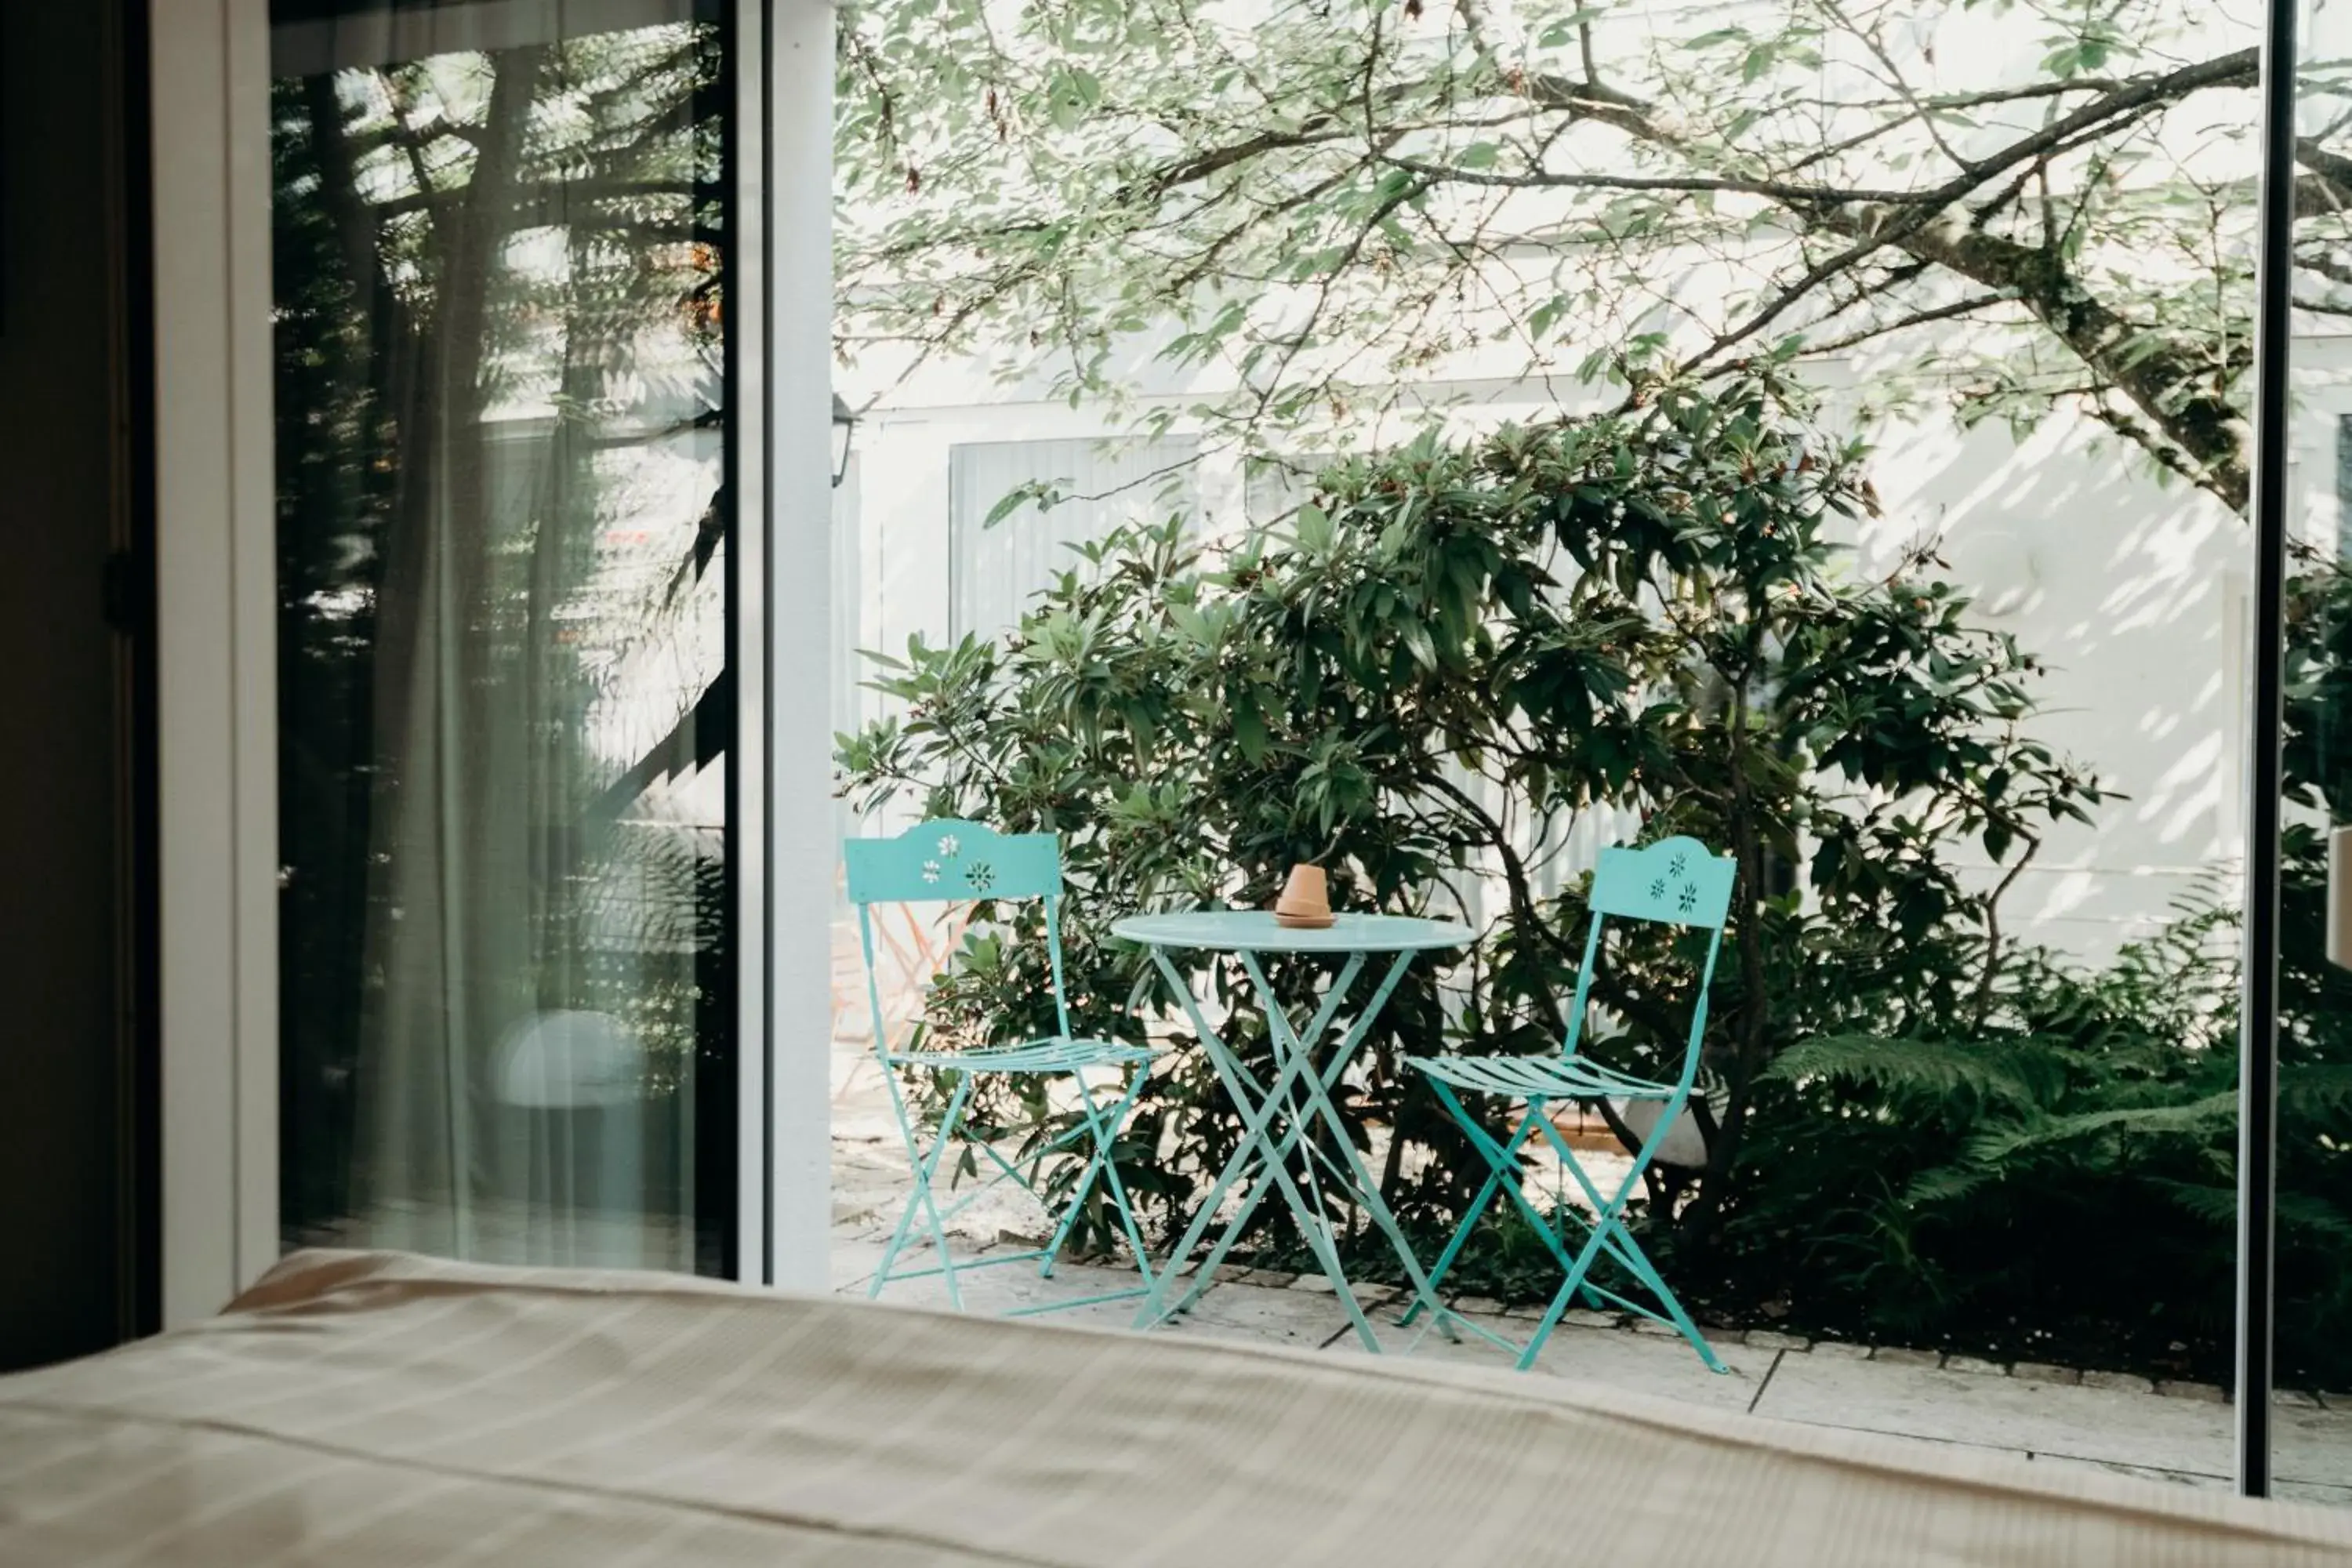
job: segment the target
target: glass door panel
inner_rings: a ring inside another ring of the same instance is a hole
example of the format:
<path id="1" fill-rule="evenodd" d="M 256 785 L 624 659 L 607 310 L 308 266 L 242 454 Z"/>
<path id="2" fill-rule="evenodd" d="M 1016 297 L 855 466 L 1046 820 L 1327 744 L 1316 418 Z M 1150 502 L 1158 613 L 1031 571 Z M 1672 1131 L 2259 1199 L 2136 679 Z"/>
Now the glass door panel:
<path id="1" fill-rule="evenodd" d="M 2352 861 L 2330 874 L 2330 843 L 2352 820 L 2352 6 L 2340 0 L 2309 0 L 2304 6 L 2296 115 L 2300 149 L 2293 256 L 2294 324 L 2287 350 L 2288 563 L 2284 647 L 2285 686 L 2280 875 L 2279 1047 L 2273 1321 L 2277 1395 L 2271 1416 L 2272 1492 L 2282 1497 L 2352 1504 L 2352 1099 L 2339 1091 L 2352 1069 L 2352 924 L 2331 932 L 2331 904 L 2352 895 Z"/>
<path id="2" fill-rule="evenodd" d="M 282 1226 L 286 1242 L 392 1246 L 482 1259 L 734 1272 L 736 952 L 728 929 L 735 817 L 727 763 L 733 743 L 730 355 L 725 310 L 730 30 L 716 8 L 688 0 L 416 5 L 279 0 L 271 16 L 281 899 Z"/>
<path id="3" fill-rule="evenodd" d="M 1494 699 L 1516 676 L 1476 638 L 1412 678 L 1276 640 L 1261 695 L 1276 737 L 1260 763 L 1189 712 L 1146 739 L 1107 702 L 1103 736 L 1013 754 L 990 751 L 1091 675 L 1155 609 L 1104 614 L 1106 642 L 1057 664 L 1047 621 L 1128 604 L 1117 584 L 1164 580 L 1145 562 L 1087 570 L 1055 537 L 1077 513 L 1017 504 L 1035 483 L 1098 498 L 1181 457 L 1162 452 L 1073 480 L 1102 438 L 1152 428 L 1103 399 L 1086 429 L 1036 392 L 975 405 L 967 365 L 938 363 L 845 389 L 887 399 L 859 437 L 870 570 L 860 584 L 869 647 L 995 642 L 993 664 L 934 657 L 917 689 L 937 746 L 870 747 L 846 769 L 856 798 L 895 795 L 863 827 L 898 827 L 892 808 L 1034 813 L 1093 881 L 1095 910 L 1271 893 L 1282 867 L 1264 846 L 1295 830 L 1385 907 L 1464 918 L 1487 945 L 1480 963 L 1415 979 L 1423 1025 L 1395 1049 L 1549 1050 L 1577 982 L 1584 880 L 1604 845 L 1683 831 L 1739 854 L 1742 892 L 1714 989 L 1699 1100 L 1671 1123 L 1636 1200 L 1662 1267 L 1693 1310 L 1751 1335 L 1733 1360 L 1758 1411 L 2227 1485 L 2231 1474 L 2236 951 L 2244 826 L 2247 543 L 2233 409 L 2244 304 L 2245 83 L 2111 103 L 2102 37 L 2053 52 L 2054 8 L 1906 6 L 1902 38 L 1862 20 L 1830 27 L 1786 177 L 1932 196 L 1966 241 L 1914 227 L 1881 254 L 1762 220 L 1724 265 L 1780 278 L 1787 318 L 1687 279 L 1638 313 L 1701 359 L 1751 323 L 1807 343 L 1788 372 L 1821 405 L 1787 469 L 1743 447 L 1748 502 L 1788 506 L 1747 537 L 1807 543 L 1749 552 L 1695 507 L 1686 551 L 1653 548 L 1647 520 L 1694 507 L 1681 486 L 1547 534 L 1528 523 L 1533 432 L 1619 398 L 1495 358 L 1493 385 L 1415 388 L 1465 459 L 1458 494 L 1422 498 L 1393 449 L 1328 478 L 1300 454 L 1375 448 L 1400 437 L 1373 414 L 1254 434 L 1279 446 L 1240 473 L 1238 520 L 1201 486 L 1205 536 L 1276 524 L 1249 583 L 1184 581 L 1189 602 L 1247 616 L 1358 584 L 1283 542 L 1281 515 L 1311 495 L 1370 540 L 1360 602 L 1409 604 L 1423 510 L 1371 523 L 1374 492 L 1462 510 L 1444 525 L 1527 561 L 1528 575 L 1475 612 L 1495 647 L 1566 647 L 1605 615 L 1675 651 L 1650 664 L 1607 648 L 1570 717 Z M 1390 1202 L 1425 1225 L 1433 1258 L 1486 1171 L 1411 1072 L 1376 1061 L 1360 1083 L 1367 1138 L 1393 1139 Z M 2171 51 L 2252 74 L 2246 18 L 2168 22 L 2135 11 L 2111 69 L 2131 81 Z M 1507 1214 L 1478 1238 L 1464 1294 L 1541 1307 L 1543 1248 Z M 1609 1060 L 1653 1068 L 1688 1016 L 1688 992 L 1619 983 Z M 1766 500 L 1763 476 L 1811 473 L 1851 436 L 1863 484 L 1853 506 Z M 1591 251 L 1546 209 L 1527 254 L 1613 287 L 1622 254 Z M 1600 1170 L 1625 1173 L 1640 1106 L 1595 1111 L 1574 1134 Z M 1137 777 L 1175 781 L 1146 855 L 1123 837 Z M 1169 1071 L 1144 1100 L 1171 1125 L 1224 1114 Z M 1308 1254 L 1270 1207 L 1254 1260 L 1288 1269 Z M 1555 1217 L 1588 1203 L 1553 1163 L 1528 1180 Z M 1798 256 L 1870 277 L 1816 296 Z M 1688 1355 L 1665 1367 L 1655 1390 L 1709 1397 Z M 1948 144 L 1922 124 L 1927 101 L 1970 106 Z M 1613 429 L 1626 474 L 1675 470 Z M 1471 305 L 1452 320 L 1448 349 L 1499 326 Z M 1354 799 L 1320 783 L 1327 754 L 1360 772 Z M 845 213 L 878 250 L 904 236 L 864 210 Z M 1347 635 L 1383 647 L 1387 611 L 1361 610 Z M 1239 660 L 1183 670 L 1230 695 Z M 1202 460 L 1243 461 L 1213 422 Z M 888 721 L 911 699 L 882 692 L 861 716 Z M 1605 320 L 1561 341 L 1617 346 Z M 1640 37 L 1639 5 L 1597 28 Z M 1283 818 L 1321 794 L 1322 822 Z"/>

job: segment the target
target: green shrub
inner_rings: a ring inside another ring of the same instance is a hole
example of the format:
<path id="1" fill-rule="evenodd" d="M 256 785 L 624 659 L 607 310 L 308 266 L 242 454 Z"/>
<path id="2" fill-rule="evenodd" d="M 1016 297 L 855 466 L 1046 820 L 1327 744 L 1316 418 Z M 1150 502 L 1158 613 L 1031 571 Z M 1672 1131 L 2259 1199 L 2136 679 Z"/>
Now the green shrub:
<path id="1" fill-rule="evenodd" d="M 2078 815 L 2097 791 L 2021 732 L 2035 662 L 2010 639 L 1967 624 L 1963 598 L 1916 559 L 1883 581 L 1855 582 L 1837 567 L 1836 532 L 1875 506 L 1857 447 L 1824 434 L 1794 388 L 1762 375 L 1715 391 L 1659 384 L 1626 411 L 1505 431 L 1475 444 L 1419 443 L 1325 473 L 1318 500 L 1222 558 L 1207 559 L 1174 523 L 1115 537 L 1048 586 L 1006 645 L 912 646 L 877 684 L 906 709 L 845 743 L 846 786 L 866 805 L 912 790 L 925 810 L 1061 833 L 1072 874 L 1072 979 L 1087 1027 L 1108 1027 L 1141 976 L 1137 957 L 1102 940 L 1115 912 L 1173 904 L 1265 901 L 1289 862 L 1320 860 L 1351 906 L 1462 912 L 1465 880 L 1491 863 L 1506 891 L 1445 1003 L 1436 973 L 1418 969 L 1386 1014 L 1355 1115 L 1401 1131 L 1389 1167 L 1392 1201 L 1428 1222 L 1459 1206 L 1475 1170 L 1415 1080 L 1392 1070 L 1398 1047 L 1534 1050 L 1554 1040 L 1583 934 L 1575 885 L 1549 893 L 1530 844 L 1554 844 L 1580 812 L 1615 806 L 1732 851 L 1742 875 L 1706 1049 L 1720 1103 L 1710 1167 L 1659 1215 L 1705 1237 L 1742 1181 L 1739 1149 L 1773 1060 L 1801 1039 L 1923 1016 L 1966 1016 L 1990 1006 L 1998 925 L 1946 852 L 1973 839 L 1994 862 L 2019 863 L 2052 818 Z M 1145 1181 L 1176 1212 L 1232 1138 L 1233 1123 L 1197 1057 L 1183 1058 L 1148 1092 L 1139 1150 L 1171 1146 Z M 1013 1034 L 1045 1019 L 1034 948 L 1016 942 L 964 967 L 936 1004 L 940 1024 Z M 1609 1048 L 1634 1058 L 1681 1037 L 1690 1002 L 1687 974 L 1639 948 L 1602 973 L 1595 994 L 1627 1026 Z M 1210 967 L 1194 977 L 1234 1002 L 1229 976 Z M 1264 1030 L 1244 1018 L 1237 1037 L 1262 1052 Z"/>
<path id="2" fill-rule="evenodd" d="M 1579 814 L 1609 807 L 1731 850 L 1741 873 L 1706 1045 L 1707 1166 L 1654 1170 L 1640 1205 L 1655 1252 L 1694 1305 L 1874 1339 L 2215 1373 L 2226 1359 L 2232 1299 L 2235 1040 L 2232 911 L 2208 901 L 2099 972 L 2002 941 L 1997 894 L 1958 869 L 1971 847 L 2013 878 L 2053 820 L 2084 816 L 2098 788 L 2024 733 L 2037 660 L 1978 626 L 1923 556 L 1880 581 L 1854 581 L 1832 541 L 1874 503 L 1859 447 L 1825 435 L 1796 389 L 1763 376 L 1711 391 L 1661 384 L 1630 408 L 1341 464 L 1285 525 L 1214 553 L 1169 522 L 1081 550 L 1003 645 L 911 646 L 877 681 L 906 711 L 844 742 L 845 787 L 869 808 L 905 792 L 922 811 L 1061 834 L 1070 873 L 1069 982 L 1081 1029 L 1132 1030 L 1128 999 L 1159 993 L 1139 955 L 1107 939 L 1109 921 L 1136 909 L 1267 901 L 1290 862 L 1321 861 L 1343 905 L 1469 917 L 1473 882 L 1492 871 L 1503 894 L 1458 966 L 1417 966 L 1397 992 L 1340 1106 L 1360 1147 L 1382 1152 L 1384 1195 L 1431 1245 L 1449 1231 L 1484 1171 L 1400 1055 L 1554 1049 L 1585 929 L 1578 881 L 1546 865 Z M 2282 1254 L 2291 1364 L 2334 1375 L 2325 1325 L 2344 1307 L 2340 1025 L 2346 984 L 2316 954 L 2315 833 L 2294 837 Z M 1238 1128 L 1200 1052 L 1165 1058 L 1123 1152 L 1129 1187 L 1172 1229 L 1231 1150 Z M 1039 944 L 980 935 L 932 1000 L 932 1026 L 972 1038 L 1042 1033 L 1052 1026 Z M 1691 1004 L 1687 943 L 1634 942 L 1615 952 L 1594 993 L 1622 1029 L 1593 1048 L 1626 1067 L 1679 1049 Z M 1457 1282 L 1487 1294 L 1549 1294 L 1541 1247 L 1499 1219 L 1465 1252 Z M 1233 1016 L 1227 1038 L 1265 1070 L 1265 1026 L 1228 967 L 1204 958 L 1186 978 Z M 2299 722 L 2320 727 L 2346 648 L 2316 654 L 2296 684 Z M 1037 1099 L 983 1106 L 989 1131 L 1038 1135 L 1059 1126 Z M 1249 1241 L 1265 1259 L 1298 1258 L 1287 1215 L 1265 1205 Z M 2305 581 L 2306 620 L 2336 626 L 2317 601 L 2352 602 L 2341 579 Z M 1275 976 L 1294 1006 L 1327 976 L 1306 964 Z M 1360 1237 L 1359 1266 L 1376 1278 L 1394 1268 Z"/>
<path id="3" fill-rule="evenodd" d="M 2016 954 L 1999 976 L 1996 1005 L 1968 1027 L 1815 1038 L 1775 1062 L 1747 1154 L 1755 1163 L 1727 1226 L 1735 1268 L 1698 1285 L 1738 1301 L 1780 1299 L 1804 1321 L 1837 1331 L 2223 1378 L 2234 1332 L 2239 1050 L 2237 902 L 2219 888 L 2183 909 L 2165 931 L 2096 970 L 2045 953 Z M 2285 763 L 2294 820 L 2284 832 L 2277 1289 L 2281 1374 L 2306 1385 L 2342 1386 L 2352 1367 L 2340 1331 L 2352 1310 L 2352 976 L 2325 962 L 2326 853 L 2319 822 L 2352 817 L 2352 576 L 2335 563 L 2308 559 L 2291 585 Z"/>

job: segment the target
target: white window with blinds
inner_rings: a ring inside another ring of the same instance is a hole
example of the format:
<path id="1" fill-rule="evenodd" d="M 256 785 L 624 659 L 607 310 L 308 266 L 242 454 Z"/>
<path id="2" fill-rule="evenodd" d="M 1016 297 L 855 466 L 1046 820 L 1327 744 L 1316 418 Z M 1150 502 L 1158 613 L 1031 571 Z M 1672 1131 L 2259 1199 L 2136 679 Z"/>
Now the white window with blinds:
<path id="1" fill-rule="evenodd" d="M 995 637 L 1013 628 L 1033 597 L 1075 563 L 1067 545 L 1099 540 L 1124 523 L 1160 521 L 1181 513 L 1192 527 L 1199 521 L 1198 441 L 1188 437 L 1116 444 L 1085 440 L 971 443 L 950 447 L 950 635 Z M 1063 499 L 1047 510 L 1027 501 L 990 527 L 987 520 L 1002 500 L 1025 485 L 1050 485 Z"/>

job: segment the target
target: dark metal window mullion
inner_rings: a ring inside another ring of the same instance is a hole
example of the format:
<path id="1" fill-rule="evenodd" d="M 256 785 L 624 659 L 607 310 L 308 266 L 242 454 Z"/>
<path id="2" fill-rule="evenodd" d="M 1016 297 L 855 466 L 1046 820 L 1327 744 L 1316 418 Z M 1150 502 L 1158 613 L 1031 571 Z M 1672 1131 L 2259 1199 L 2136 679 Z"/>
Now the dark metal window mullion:
<path id="1" fill-rule="evenodd" d="M 2284 711 L 2283 670 L 2287 519 L 2288 384 L 2295 175 L 2296 0 L 2270 0 L 2262 63 L 2263 173 L 2260 195 L 2252 508 L 2255 559 L 2249 723 L 2247 857 L 2242 986 L 2236 1410 L 2239 1489 L 2246 1496 L 2268 1496 L 2272 1482 L 2271 1414 L 2275 1350 L 2274 1273 L 2279 924 Z"/>

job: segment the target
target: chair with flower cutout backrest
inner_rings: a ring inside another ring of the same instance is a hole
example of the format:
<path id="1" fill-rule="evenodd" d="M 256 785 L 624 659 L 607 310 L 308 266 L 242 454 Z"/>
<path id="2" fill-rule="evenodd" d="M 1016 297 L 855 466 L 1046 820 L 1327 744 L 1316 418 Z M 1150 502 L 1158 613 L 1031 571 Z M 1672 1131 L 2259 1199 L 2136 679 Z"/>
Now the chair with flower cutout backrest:
<path id="1" fill-rule="evenodd" d="M 959 1276 L 982 1268 L 1034 1260 L 1046 1278 L 1096 1184 L 1103 1184 L 1144 1282 L 1115 1292 L 1016 1308 L 1008 1316 L 1028 1315 L 1148 1295 L 1153 1281 L 1142 1236 L 1115 1162 L 1113 1146 L 1144 1080 L 1154 1050 L 1147 1046 L 1072 1037 L 1059 922 L 1064 889 L 1058 841 L 1051 833 L 1004 835 L 975 822 L 944 819 L 921 823 L 891 838 L 849 838 L 844 847 L 848 901 L 856 911 L 873 1023 L 873 1044 L 913 1169 L 914 1185 L 868 1289 L 876 1297 L 894 1280 L 941 1277 L 951 1306 L 964 1306 Z M 877 912 L 897 906 L 1034 901 L 1043 904 L 1057 1033 L 1039 1039 L 958 1049 L 911 1049 L 918 1030 L 896 1043 L 881 1000 L 877 948 Z M 935 1189 L 977 1079 L 992 1074 L 1067 1076 L 1077 1089 L 1077 1125 L 1026 1154 L 1027 1172 L 984 1139 L 974 1145 L 999 1171 L 979 1189 L 943 1207 Z M 1050 1240 L 1041 1248 L 958 1262 L 950 1249 L 947 1223 L 986 1192 L 1011 1179 L 1046 1203 L 1034 1176 L 1045 1157 L 1085 1139 L 1087 1162 L 1064 1204 Z M 905 1069 L 929 1070 L 954 1080 L 936 1133 L 927 1149 L 898 1079 Z M 933 1267 L 899 1271 L 896 1266 L 919 1222 L 938 1257 Z M 1117 1091 L 1110 1105 L 1097 1097 L 1098 1088 Z"/>
<path id="2" fill-rule="evenodd" d="M 1429 1293 L 1412 1304 L 1405 1321 L 1433 1310 L 1515 1352 L 1521 1369 L 1531 1367 L 1570 1301 L 1582 1293 L 1672 1327 L 1692 1344 L 1710 1371 L 1727 1370 L 1626 1226 L 1624 1205 L 1689 1100 L 1697 1073 L 1707 1016 L 1707 996 L 1737 877 L 1733 859 L 1714 855 L 1695 839 L 1677 836 L 1640 849 L 1616 847 L 1602 851 L 1588 900 L 1590 924 L 1561 1053 L 1556 1056 L 1444 1056 L 1411 1058 L 1489 1166 L 1486 1180 L 1429 1276 Z M 1663 922 L 1707 933 L 1688 1034 L 1675 1075 L 1653 1080 L 1615 1068 L 1579 1053 L 1596 961 L 1609 921 Z M 1498 1190 L 1507 1195 L 1546 1242 L 1564 1271 L 1563 1281 L 1528 1343 L 1520 1346 L 1439 1304 L 1436 1289 Z M 1550 1105 L 1598 1101 L 1654 1101 L 1659 1112 L 1622 1178 L 1606 1193 L 1589 1176 L 1549 1113 Z M 1550 1218 L 1538 1211 L 1524 1189 L 1518 1161 L 1529 1136 L 1540 1132 L 1593 1209 L 1590 1221 L 1565 1205 Z M 1521 1100 L 1526 1110 L 1507 1142 L 1497 1142 L 1462 1102 L 1465 1093 Z M 1605 1254 L 1659 1304 L 1648 1307 L 1594 1282 L 1591 1270 Z M 1553 1227 L 1561 1218 L 1583 1221 L 1588 1234 L 1573 1256 Z"/>

